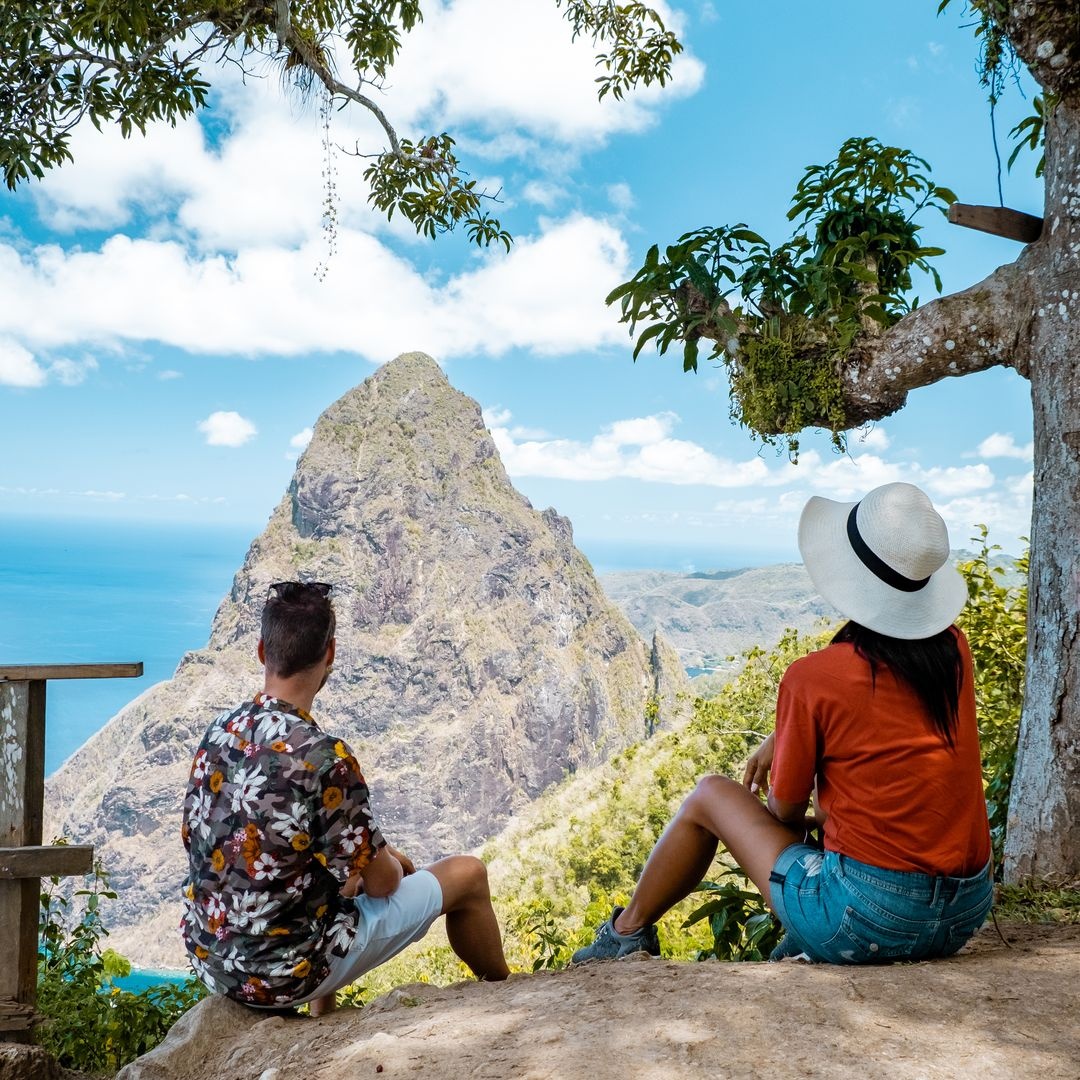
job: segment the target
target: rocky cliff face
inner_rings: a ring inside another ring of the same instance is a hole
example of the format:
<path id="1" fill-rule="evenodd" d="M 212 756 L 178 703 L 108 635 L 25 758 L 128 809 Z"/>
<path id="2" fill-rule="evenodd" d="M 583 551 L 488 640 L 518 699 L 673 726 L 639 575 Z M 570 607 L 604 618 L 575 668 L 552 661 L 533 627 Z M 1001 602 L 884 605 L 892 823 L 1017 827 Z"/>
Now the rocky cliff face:
<path id="1" fill-rule="evenodd" d="M 476 403 L 453 389 L 433 359 L 415 352 L 398 357 L 334 404 L 320 417 L 286 494 L 250 550 L 215 618 L 207 648 L 184 656 L 172 680 L 154 687 L 130 704 L 49 780 L 50 829 L 94 843 L 117 887 L 112 944 L 142 965 L 180 965 L 177 898 L 186 866 L 178 831 L 183 792 L 192 753 L 213 714 L 253 695 L 262 685 L 256 650 L 260 612 L 270 582 L 299 578 L 333 582 L 339 632 L 335 673 L 315 703 L 322 726 L 350 741 L 371 784 L 376 815 L 386 834 L 420 861 L 474 846 L 497 830 L 509 815 L 568 772 L 598 761 L 646 734 L 659 702 L 659 722 L 670 721 L 685 682 L 677 657 L 659 641 L 647 646 L 600 589 L 587 561 L 574 547 L 570 523 L 552 510 L 537 512 L 510 484 Z"/>

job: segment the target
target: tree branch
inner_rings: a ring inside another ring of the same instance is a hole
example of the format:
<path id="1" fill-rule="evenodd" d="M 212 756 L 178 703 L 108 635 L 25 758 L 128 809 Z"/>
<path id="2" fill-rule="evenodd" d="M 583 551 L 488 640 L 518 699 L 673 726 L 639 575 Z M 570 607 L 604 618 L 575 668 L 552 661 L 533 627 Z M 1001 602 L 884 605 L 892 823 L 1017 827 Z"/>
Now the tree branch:
<path id="1" fill-rule="evenodd" d="M 911 312 L 884 333 L 861 334 L 840 365 L 845 429 L 892 415 L 905 405 L 909 391 L 944 379 L 1000 366 L 1010 366 L 1027 378 L 1030 370 L 1030 325 L 1034 310 L 1029 248 L 1017 261 L 1000 268 L 983 281 L 965 291 L 940 298 Z M 736 344 L 715 320 L 731 311 L 725 302 L 713 307 L 688 281 L 679 287 L 684 316 L 709 316 L 694 327 L 694 335 L 732 347 Z M 803 426 L 834 428 L 835 418 L 808 415 Z"/>
<path id="2" fill-rule="evenodd" d="M 909 391 L 948 378 L 999 366 L 1011 366 L 1027 378 L 1030 369 L 1029 340 L 1034 301 L 1026 251 L 1017 261 L 1000 268 L 982 282 L 962 292 L 943 297 L 913 311 L 877 339 L 860 340 L 845 361 L 841 370 L 846 418 L 850 427 L 890 415 L 905 405 Z"/>
<path id="3" fill-rule="evenodd" d="M 403 161 L 412 162 L 415 157 L 403 153 L 398 135 L 383 110 L 371 99 L 337 79 L 314 44 L 303 37 L 290 22 L 287 29 L 286 42 L 288 47 L 295 50 L 303 60 L 305 66 L 316 76 L 331 95 L 347 98 L 373 114 L 385 132 L 393 154 Z"/>

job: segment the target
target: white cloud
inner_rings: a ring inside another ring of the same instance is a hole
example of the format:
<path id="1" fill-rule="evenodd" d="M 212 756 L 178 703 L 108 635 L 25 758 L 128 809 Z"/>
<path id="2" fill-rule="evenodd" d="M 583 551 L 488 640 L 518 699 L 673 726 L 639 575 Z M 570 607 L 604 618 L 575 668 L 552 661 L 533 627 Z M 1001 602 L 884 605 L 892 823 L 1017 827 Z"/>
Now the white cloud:
<path id="1" fill-rule="evenodd" d="M 1005 483 L 1006 489 L 1013 494 L 1024 496 L 1030 501 L 1033 490 L 1034 480 L 1034 475 L 1033 470 L 1029 470 L 1026 474 L 1008 479 Z"/>
<path id="2" fill-rule="evenodd" d="M 61 358 L 49 363 L 48 371 L 50 376 L 54 377 L 62 384 L 66 386 L 74 386 L 81 385 L 86 379 L 90 373 L 97 370 L 99 365 L 96 359 L 91 357 L 80 361 Z"/>
<path id="3" fill-rule="evenodd" d="M 607 221 L 576 214 L 522 231 L 511 254 L 479 253 L 447 280 L 420 272 L 374 235 L 421 244 L 399 214 L 390 224 L 368 205 L 362 163 L 338 154 L 339 248 L 325 283 L 315 282 L 312 272 L 326 254 L 321 227 L 323 156 L 317 110 L 288 99 L 272 77 L 242 80 L 236 71 L 213 68 L 215 133 L 210 139 L 195 118 L 123 140 L 114 127 L 81 126 L 73 136 L 74 163 L 51 172 L 31 190 L 44 223 L 56 229 L 131 227 L 138 221 L 139 238 L 116 233 L 97 248 L 0 242 L 0 379 L 10 385 L 41 386 L 49 377 L 45 355 L 51 350 L 157 342 L 195 353 L 246 355 L 349 351 L 379 363 L 414 345 L 445 357 L 478 352 L 497 355 L 516 347 L 557 354 L 626 342 L 602 299 L 628 272 L 628 250 L 620 230 Z M 594 49 L 585 37 L 573 43 L 569 27 L 551 0 L 518 0 L 511 15 L 502 0 L 432 0 L 416 33 L 409 35 L 384 103 L 404 133 L 449 127 L 472 152 L 526 159 L 523 196 L 546 210 L 567 196 L 561 181 L 583 150 L 619 132 L 643 130 L 665 104 L 702 86 L 704 65 L 684 53 L 671 83 L 631 92 L 622 102 L 596 100 Z M 343 145 L 380 146 L 383 137 L 368 113 L 348 108 L 334 115 L 332 137 Z M 619 183 L 608 192 L 615 205 L 629 206 L 630 189 Z M 80 374 L 64 360 L 53 377 L 72 380 Z M 665 20 L 679 30 L 679 13 L 660 3 Z M 477 42 L 483 42 L 484 63 L 476 62 Z"/>
<path id="4" fill-rule="evenodd" d="M 213 497 L 207 496 L 196 497 L 182 492 L 170 495 L 166 495 L 158 493 L 136 496 L 140 501 L 160 503 L 198 504 L 211 505 L 222 504 L 228 501 L 222 496 Z"/>
<path id="5" fill-rule="evenodd" d="M 852 433 L 850 440 L 855 446 L 869 450 L 882 451 L 888 449 L 891 444 L 891 439 L 881 425 L 876 425 Z"/>
<path id="6" fill-rule="evenodd" d="M 783 465 L 772 474 L 771 482 L 775 484 L 799 483 L 815 494 L 842 501 L 853 501 L 860 498 L 868 491 L 883 484 L 910 479 L 907 466 L 887 461 L 875 454 L 851 454 L 843 456 L 832 456 L 824 461 L 815 451 L 801 454 L 798 465 Z"/>
<path id="7" fill-rule="evenodd" d="M 572 42 L 570 27 L 551 0 L 516 0 L 512 7 L 503 0 L 458 0 L 451 4 L 434 1 L 425 5 L 424 21 L 406 40 L 393 74 L 393 87 L 386 106 L 403 125 L 438 130 L 472 123 L 494 133 L 521 130 L 535 136 L 566 142 L 595 142 L 617 131 L 639 131 L 652 122 L 659 102 L 695 93 L 704 81 L 704 64 L 686 52 L 677 58 L 669 87 L 638 88 L 620 101 L 597 99 L 595 50 L 587 34 Z M 653 3 L 672 29 L 681 30 L 681 19 L 666 3 Z M 483 62 L 477 62 L 477 50 L 483 48 Z"/>
<path id="8" fill-rule="evenodd" d="M 301 355 L 315 350 L 346 351 L 381 363 L 407 348 L 421 348 L 445 358 L 475 352 L 497 355 L 517 346 L 555 354 L 625 342 L 625 336 L 602 299 L 627 272 L 629 251 L 620 232 L 609 223 L 578 214 L 561 221 L 543 221 L 538 235 L 520 237 L 510 252 L 480 253 L 466 270 L 440 284 L 429 280 L 371 235 L 343 229 L 329 276 L 320 284 L 311 273 L 322 255 L 320 239 L 296 249 L 252 248 L 232 257 L 194 254 L 176 242 L 112 236 L 96 252 L 42 245 L 24 257 L 14 246 L 0 244 L 0 335 L 22 350 L 7 352 L 9 377 L 34 378 L 27 350 L 137 342 L 158 342 L 197 353 Z"/>
<path id="9" fill-rule="evenodd" d="M 60 490 L 55 488 L 42 489 L 22 486 L 8 486 L 0 485 L 0 494 L 9 495 L 38 497 L 45 496 L 51 496 L 61 494 Z"/>
<path id="10" fill-rule="evenodd" d="M 521 198 L 546 210 L 550 210 L 562 199 L 566 197 L 566 190 L 550 182 L 542 180 L 529 180 L 521 190 Z"/>
<path id="11" fill-rule="evenodd" d="M 1020 538 L 1029 535 L 1031 524 L 1031 485 L 1017 490 L 1009 483 L 1004 491 L 999 490 L 955 499 L 935 505 L 948 525 L 951 545 L 955 548 L 972 548 L 977 525 L 984 524 L 988 527 L 991 542 L 1000 544 L 1006 552 L 1018 553 L 1020 549 Z"/>
<path id="12" fill-rule="evenodd" d="M 32 354 L 25 348 L 16 342 L 0 337 L 0 385 L 24 388 L 36 388 L 45 384 L 47 377 L 45 370 L 36 362 Z"/>
<path id="13" fill-rule="evenodd" d="M 607 186 L 607 192 L 608 198 L 614 208 L 621 213 L 627 213 L 635 206 L 635 200 L 629 184 L 621 182 Z"/>
<path id="14" fill-rule="evenodd" d="M 481 410 L 484 422 L 488 429 L 503 428 L 507 430 L 511 438 L 516 441 L 527 440 L 544 440 L 552 437 L 545 429 L 520 425 L 509 426 L 513 415 L 510 411 L 499 406 L 493 406 Z"/>
<path id="15" fill-rule="evenodd" d="M 985 464 L 975 466 L 949 467 L 937 467 L 915 470 L 920 479 L 916 482 L 927 489 L 931 496 L 950 498 L 988 490 L 995 486 L 995 476 Z"/>
<path id="16" fill-rule="evenodd" d="M 145 137 L 136 132 L 130 139 L 123 139 L 116 125 L 104 125 L 100 132 L 88 123 L 78 127 L 71 138 L 74 163 L 48 171 L 44 178 L 30 187 L 43 220 L 52 228 L 62 232 L 78 228 L 113 228 L 129 222 L 133 208 L 142 207 L 155 216 L 174 207 L 179 196 L 196 180 L 206 154 L 202 129 L 195 119 L 187 119 L 172 127 L 164 123 L 148 125 Z"/>
<path id="17" fill-rule="evenodd" d="M 166 369 L 158 372 L 158 379 L 164 381 L 170 381 L 182 378 L 183 376 L 182 372 L 172 369 Z"/>
<path id="18" fill-rule="evenodd" d="M 213 446 L 239 447 L 251 440 L 257 433 L 257 429 L 253 423 L 234 411 L 217 411 L 196 425 L 198 430 L 205 435 L 207 444 Z"/>
<path id="19" fill-rule="evenodd" d="M 313 429 L 309 426 L 290 438 L 290 446 L 298 450 L 303 450 L 309 445 L 313 436 Z"/>
<path id="20" fill-rule="evenodd" d="M 1033 442 L 1020 447 L 1016 443 L 1014 437 L 1011 433 L 993 433 L 982 441 L 978 446 L 974 455 L 985 459 L 1000 458 L 1013 458 L 1027 461 L 1031 461 L 1033 457 Z"/>
<path id="21" fill-rule="evenodd" d="M 663 441 L 679 420 L 676 414 L 668 412 L 651 416 L 617 421 L 610 425 L 607 435 L 600 437 L 608 444 L 614 447 L 631 446 L 645 446 L 659 443 Z"/>
<path id="22" fill-rule="evenodd" d="M 888 101 L 885 107 L 886 117 L 893 126 L 899 128 L 910 128 L 919 122 L 921 118 L 921 110 L 920 103 L 912 97 L 902 97 Z"/>
<path id="23" fill-rule="evenodd" d="M 908 482 L 925 489 L 932 498 L 948 498 L 992 488 L 996 482 L 993 472 L 984 464 L 959 467 L 924 467 L 914 462 L 894 462 L 872 453 L 858 453 L 854 444 L 849 444 L 850 454 L 823 460 L 814 450 L 803 454 L 797 465 L 785 464 L 771 474 L 768 482 L 775 485 L 797 483 L 815 494 L 841 501 L 855 501 L 876 487 L 893 482 Z"/>
<path id="24" fill-rule="evenodd" d="M 762 481 L 769 471 L 757 456 L 745 462 L 733 462 L 719 458 L 695 443 L 669 437 L 679 418 L 671 413 L 617 421 L 586 443 L 565 439 L 529 440 L 518 441 L 505 427 L 494 427 L 492 434 L 510 476 L 539 476 L 578 481 L 600 481 L 623 477 L 658 483 L 728 487 L 746 486 Z"/>

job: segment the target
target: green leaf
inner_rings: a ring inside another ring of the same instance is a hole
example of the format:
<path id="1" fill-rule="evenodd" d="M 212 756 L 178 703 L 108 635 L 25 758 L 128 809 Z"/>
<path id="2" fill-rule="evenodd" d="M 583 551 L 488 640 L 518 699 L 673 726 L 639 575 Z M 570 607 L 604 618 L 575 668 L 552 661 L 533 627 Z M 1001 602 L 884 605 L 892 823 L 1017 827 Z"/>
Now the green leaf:
<path id="1" fill-rule="evenodd" d="M 640 336 L 633 351 L 632 358 L 635 362 L 643 348 L 647 343 L 660 335 L 666 328 L 665 324 L 661 323 L 657 323 L 646 329 Z"/>
<path id="2" fill-rule="evenodd" d="M 684 342 L 683 372 L 697 371 L 699 348 L 697 338 L 691 338 Z"/>

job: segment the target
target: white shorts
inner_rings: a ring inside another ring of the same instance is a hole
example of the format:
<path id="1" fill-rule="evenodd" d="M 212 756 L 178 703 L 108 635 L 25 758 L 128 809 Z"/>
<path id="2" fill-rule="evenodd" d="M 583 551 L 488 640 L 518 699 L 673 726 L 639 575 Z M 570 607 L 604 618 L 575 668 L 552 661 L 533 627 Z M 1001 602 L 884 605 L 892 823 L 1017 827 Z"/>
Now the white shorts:
<path id="1" fill-rule="evenodd" d="M 430 871 L 421 869 L 403 878 L 395 892 L 387 898 L 373 898 L 363 894 L 353 899 L 360 917 L 356 936 L 346 956 L 333 958 L 328 976 L 313 992 L 291 1004 L 298 1005 L 349 985 L 364 974 L 395 956 L 410 944 L 423 938 L 442 911 L 443 899 L 441 887 L 437 879 Z"/>

